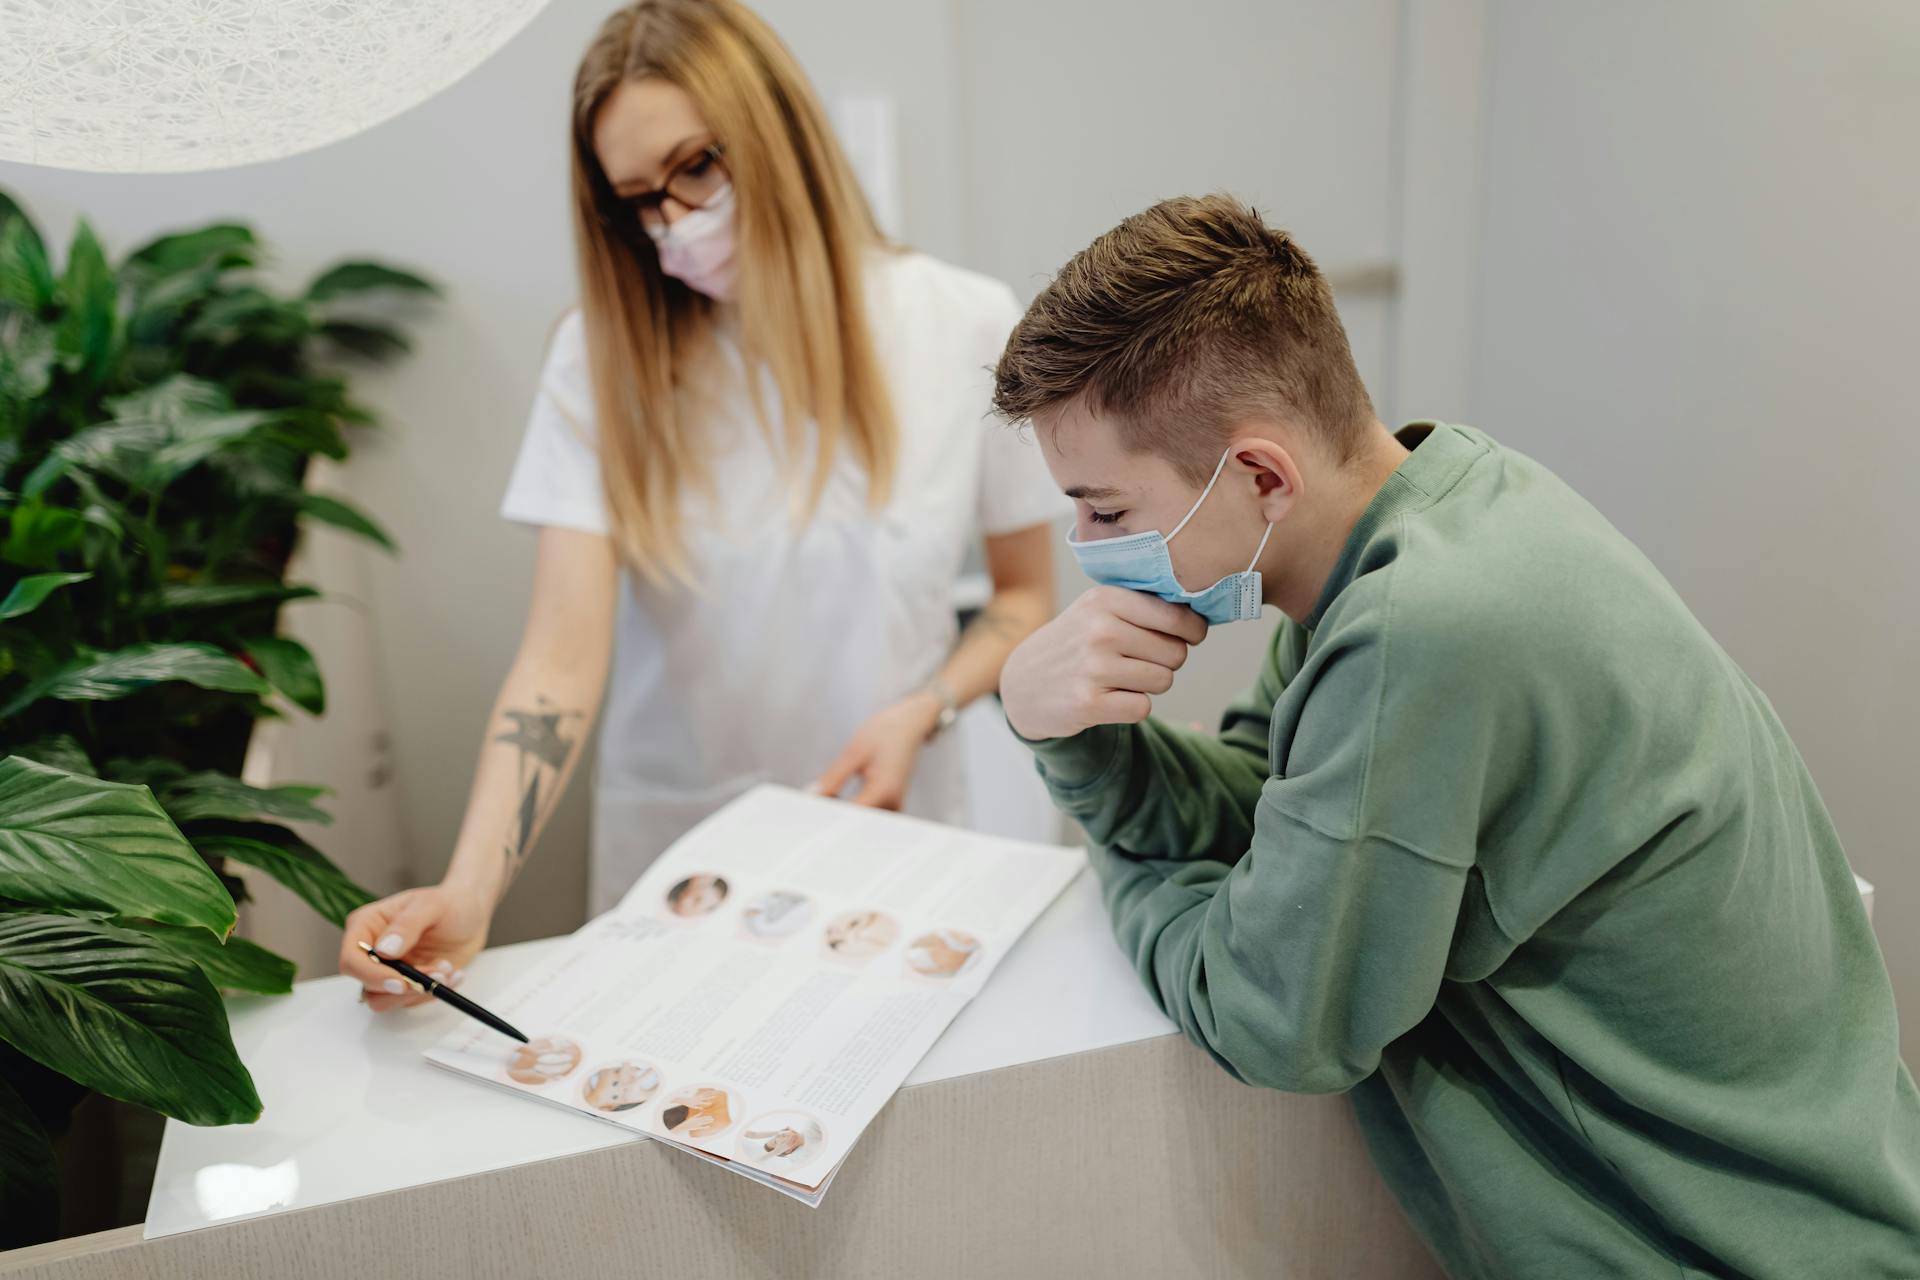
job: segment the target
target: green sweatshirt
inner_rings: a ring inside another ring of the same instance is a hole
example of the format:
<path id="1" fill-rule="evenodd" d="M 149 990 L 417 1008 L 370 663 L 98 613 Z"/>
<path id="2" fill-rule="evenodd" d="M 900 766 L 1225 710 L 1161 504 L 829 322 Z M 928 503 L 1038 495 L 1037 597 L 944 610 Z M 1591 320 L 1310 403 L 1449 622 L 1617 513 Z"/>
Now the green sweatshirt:
<path id="1" fill-rule="evenodd" d="M 1298 1092 L 1348 1091 L 1385 1180 L 1455 1277 L 1920 1277 L 1920 1096 L 1900 1059 L 1889 979 L 1836 834 L 1807 770 L 1770 705 L 1627 539 L 1545 468 L 1466 427 L 1417 423 L 1400 434 L 1413 451 L 1364 512 L 1310 617 L 1281 624 L 1257 684 L 1212 737 L 1151 721 L 1031 744 L 1057 804 L 1087 830 L 1118 940 L 1164 1011 L 1228 1070 L 1247 1083 Z"/>

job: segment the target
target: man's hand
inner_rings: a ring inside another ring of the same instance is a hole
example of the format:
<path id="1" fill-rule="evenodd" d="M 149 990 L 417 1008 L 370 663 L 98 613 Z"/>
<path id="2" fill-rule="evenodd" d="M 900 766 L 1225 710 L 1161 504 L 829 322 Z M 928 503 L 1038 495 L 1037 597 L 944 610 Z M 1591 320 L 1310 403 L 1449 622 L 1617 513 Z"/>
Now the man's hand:
<path id="1" fill-rule="evenodd" d="M 1098 724 L 1140 722 L 1152 712 L 1152 697 L 1167 691 L 1191 648 L 1206 637 L 1208 625 L 1194 610 L 1143 593 L 1103 586 L 1088 590 L 1052 621 L 1035 631 L 1009 656 L 1001 675 L 1001 697 L 1012 728 L 1030 741 L 1066 737 Z"/>

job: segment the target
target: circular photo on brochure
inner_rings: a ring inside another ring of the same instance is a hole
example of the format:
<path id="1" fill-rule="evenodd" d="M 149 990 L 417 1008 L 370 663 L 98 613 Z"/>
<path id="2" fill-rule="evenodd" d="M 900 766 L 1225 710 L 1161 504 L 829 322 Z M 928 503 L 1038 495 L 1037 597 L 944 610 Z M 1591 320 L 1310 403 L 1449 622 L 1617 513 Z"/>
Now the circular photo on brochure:
<path id="1" fill-rule="evenodd" d="M 582 1054 L 581 1047 L 572 1040 L 556 1036 L 542 1036 L 515 1048 L 508 1059 L 505 1074 L 518 1084 L 537 1087 L 562 1079 L 578 1067 Z"/>
<path id="2" fill-rule="evenodd" d="M 971 934 L 955 929 L 938 929 L 918 936 L 911 942 L 906 952 L 906 962 L 914 972 L 929 978 L 949 979 L 972 967 L 981 953 L 981 942 Z"/>
<path id="3" fill-rule="evenodd" d="M 727 899 L 729 888 L 727 881 L 719 875 L 708 873 L 697 873 L 681 880 L 669 889 L 664 900 L 666 911 L 673 917 L 688 919 L 703 917 L 717 910 Z"/>
<path id="4" fill-rule="evenodd" d="M 703 1139 L 723 1133 L 737 1122 L 739 1109 L 738 1098 L 725 1088 L 710 1086 L 694 1086 L 676 1091 L 667 1097 L 659 1112 L 660 1127 L 668 1135 L 685 1140 Z"/>
<path id="5" fill-rule="evenodd" d="M 807 925 L 815 915 L 815 907 L 811 899 L 802 894 L 789 890 L 774 890 L 757 896 L 748 902 L 742 912 L 742 930 L 749 937 L 764 941 L 777 941 L 792 935 Z"/>
<path id="6" fill-rule="evenodd" d="M 888 948 L 898 936 L 899 927 L 892 917 L 876 910 L 857 910 L 841 914 L 829 922 L 824 930 L 823 939 L 827 952 L 837 959 L 854 964 L 864 963 Z"/>
<path id="7" fill-rule="evenodd" d="M 795 1111 L 776 1111 L 761 1115 L 747 1124 L 737 1140 L 737 1154 L 740 1159 L 762 1170 L 776 1174 L 810 1163 L 818 1156 L 825 1143 L 825 1133 L 819 1121 L 806 1113 Z"/>
<path id="8" fill-rule="evenodd" d="M 631 1061 L 623 1061 L 598 1067 L 584 1077 L 582 1085 L 582 1100 L 591 1107 L 604 1112 L 622 1112 L 638 1107 L 651 1100 L 660 1091 L 662 1080 L 659 1070 L 650 1064 Z"/>

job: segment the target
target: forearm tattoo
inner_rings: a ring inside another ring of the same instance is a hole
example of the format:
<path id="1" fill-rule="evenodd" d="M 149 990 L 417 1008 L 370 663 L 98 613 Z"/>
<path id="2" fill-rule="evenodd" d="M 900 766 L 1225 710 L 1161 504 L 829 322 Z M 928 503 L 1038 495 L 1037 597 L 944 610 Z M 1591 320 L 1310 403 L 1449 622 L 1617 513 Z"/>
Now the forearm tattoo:
<path id="1" fill-rule="evenodd" d="M 584 712 L 557 709 L 543 695 L 532 710 L 506 709 L 502 714 L 512 727 L 496 736 L 493 741 L 515 747 L 517 754 L 518 789 L 520 797 L 516 821 L 503 848 L 502 896 L 528 857 L 536 835 L 560 795 L 560 783 L 579 739 L 577 735 L 566 731 L 567 722 L 584 719 Z"/>

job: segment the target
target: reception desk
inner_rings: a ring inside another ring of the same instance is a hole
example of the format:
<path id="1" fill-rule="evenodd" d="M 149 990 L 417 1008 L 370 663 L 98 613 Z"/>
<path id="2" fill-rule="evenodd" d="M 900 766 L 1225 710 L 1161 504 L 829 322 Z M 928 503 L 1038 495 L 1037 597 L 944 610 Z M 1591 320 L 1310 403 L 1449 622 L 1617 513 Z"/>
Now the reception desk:
<path id="1" fill-rule="evenodd" d="M 266 1104 L 257 1125 L 206 1130 L 169 1122 L 146 1224 L 0 1255 L 0 1274 L 79 1280 L 263 1277 L 491 1278 L 636 1276 L 897 1278 L 992 1277 L 1439 1277 L 1368 1160 L 1345 1098 L 1287 1095 L 1240 1085 L 1173 1031 L 1113 945 L 1092 875 L 1084 871 L 1039 920 L 862 1138 L 817 1209 L 623 1129 L 484 1087 L 429 1066 L 419 1054 L 460 1019 L 440 1005 L 376 1017 L 341 977 L 301 983 L 291 997 L 234 999 L 233 1036 Z M 494 948 L 471 964 L 466 988 L 481 999 L 548 942 Z"/>

